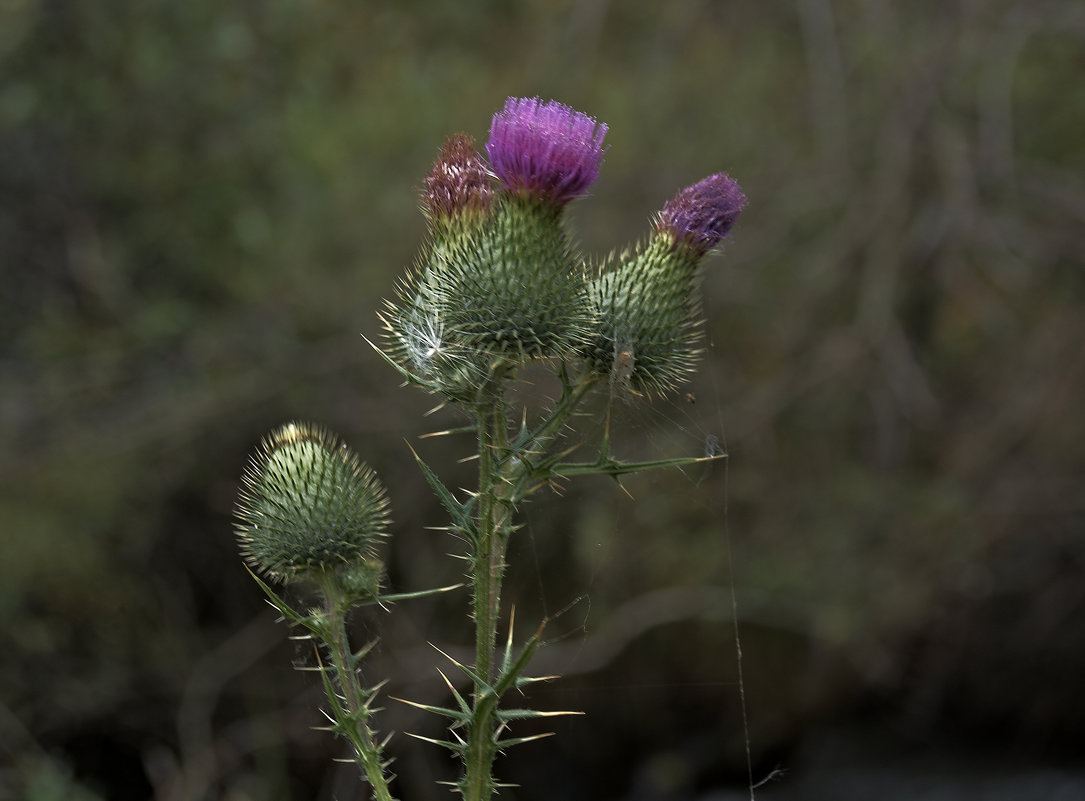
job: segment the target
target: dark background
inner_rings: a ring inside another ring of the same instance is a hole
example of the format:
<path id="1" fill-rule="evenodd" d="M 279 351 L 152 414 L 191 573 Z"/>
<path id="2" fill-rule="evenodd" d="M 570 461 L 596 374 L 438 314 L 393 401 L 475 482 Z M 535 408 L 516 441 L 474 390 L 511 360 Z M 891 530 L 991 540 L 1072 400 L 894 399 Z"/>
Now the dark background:
<path id="1" fill-rule="evenodd" d="M 398 381 L 358 336 L 380 333 L 375 314 L 425 234 L 416 192 L 445 135 L 465 130 L 484 142 L 491 115 L 509 95 L 555 97 L 610 124 L 610 153 L 593 197 L 574 204 L 571 223 L 587 253 L 604 253 L 644 234 L 651 214 L 678 188 L 723 168 L 740 180 L 751 201 L 723 254 L 708 261 L 704 288 L 709 348 L 688 400 L 620 406 L 613 435 L 631 452 L 696 455 L 712 435 L 727 441 L 729 467 L 631 479 L 629 498 L 608 481 L 577 481 L 528 505 L 507 588 L 521 637 L 552 616 L 537 669 L 566 674 L 529 699 L 541 708 L 587 711 L 554 724 L 559 736 L 515 749 L 498 767 L 511 800 L 748 798 L 747 748 L 763 798 L 1085 798 L 1079 743 L 1085 734 L 1085 271 L 1085 15 L 1077 2 L 821 0 L 789 2 L 303 2 L 13 0 L 0 6 L 0 798 L 21 799 L 360 799 L 364 794 L 339 742 L 317 731 L 319 694 L 306 645 L 290 642 L 238 559 L 230 515 L 246 454 L 270 427 L 291 418 L 320 420 L 338 431 L 385 477 L 396 523 L 387 555 L 390 586 L 400 592 L 458 581 L 457 543 L 424 527 L 444 522 L 402 440 L 407 437 L 452 484 L 470 485 L 469 441 L 416 439 L 456 420 Z M 366 678 L 390 675 L 389 695 L 444 702 L 433 644 L 460 654 L 471 636 L 463 592 L 357 617 L 358 635 L 384 637 Z M 444 798 L 452 769 L 441 752 L 402 733 L 440 734 L 439 724 L 390 699 L 381 726 L 393 730 L 401 798 Z M 733 638 L 732 588 L 740 624 L 749 736 L 745 736 Z"/>

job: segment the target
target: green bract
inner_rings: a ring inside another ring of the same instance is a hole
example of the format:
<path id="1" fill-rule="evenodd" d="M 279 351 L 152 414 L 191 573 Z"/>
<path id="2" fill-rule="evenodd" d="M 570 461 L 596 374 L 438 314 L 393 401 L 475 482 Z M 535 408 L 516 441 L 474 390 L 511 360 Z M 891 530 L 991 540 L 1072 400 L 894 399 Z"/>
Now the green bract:
<path id="1" fill-rule="evenodd" d="M 584 283 L 557 210 L 507 195 L 496 204 L 484 225 L 465 230 L 463 235 L 432 253 L 427 267 L 440 290 L 438 311 L 466 345 L 518 363 L 534 358 L 570 355 L 574 345 L 583 339 L 589 320 Z"/>
<path id="2" fill-rule="evenodd" d="M 602 271 L 590 284 L 589 294 L 597 322 L 596 334 L 583 352 L 590 369 L 609 378 L 612 386 L 635 393 L 660 394 L 673 390 L 692 371 L 700 351 L 701 330 L 700 307 L 696 284 L 699 255 L 686 248 L 675 248 L 667 236 L 656 234 L 642 247 L 617 257 L 616 264 Z"/>
<path id="3" fill-rule="evenodd" d="M 391 354 L 401 367 L 429 389 L 459 400 L 469 400 L 495 369 L 523 364 L 534 359 L 571 357 L 588 340 L 593 324 L 584 274 L 563 227 L 559 210 L 536 201 L 502 194 L 495 198 L 488 213 L 449 220 L 435 230 L 415 272 L 401 288 L 399 303 L 392 305 L 385 317 Z"/>

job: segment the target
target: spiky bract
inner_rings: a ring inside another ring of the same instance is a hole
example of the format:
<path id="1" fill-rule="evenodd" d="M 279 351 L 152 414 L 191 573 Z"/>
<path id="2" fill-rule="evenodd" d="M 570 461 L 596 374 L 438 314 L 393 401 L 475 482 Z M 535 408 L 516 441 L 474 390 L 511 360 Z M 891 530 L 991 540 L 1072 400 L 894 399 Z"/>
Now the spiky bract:
<path id="1" fill-rule="evenodd" d="M 388 524 L 386 494 L 375 474 L 334 434 L 316 425 L 294 422 L 280 427 L 266 437 L 251 458 L 242 480 L 242 488 L 236 511 L 238 520 L 236 531 L 244 558 L 256 569 L 278 580 L 292 580 L 330 571 L 342 571 L 352 577 L 372 573 L 377 544 Z"/>
<path id="2" fill-rule="evenodd" d="M 471 348 L 447 326 L 439 303 L 431 290 L 429 276 L 420 272 L 400 286 L 400 304 L 388 303 L 383 318 L 385 333 L 386 353 L 399 367 L 403 375 L 413 383 L 431 392 L 458 402 L 471 403 L 499 365 L 486 354 Z"/>
<path id="3" fill-rule="evenodd" d="M 421 265 L 400 292 L 401 300 L 386 315 L 392 357 L 424 386 L 460 400 L 501 366 L 522 364 L 533 359 L 570 356 L 587 339 L 592 321 L 584 276 L 561 222 L 559 210 L 529 199 L 505 194 L 495 197 L 488 215 L 440 230 L 422 256 Z"/>
<path id="4" fill-rule="evenodd" d="M 505 196 L 496 204 L 487 224 L 434 253 L 430 265 L 431 274 L 440 279 L 441 314 L 450 328 L 469 346 L 515 361 L 565 355 L 583 336 L 589 319 L 583 277 L 557 214 L 550 209 L 523 199 Z"/>
<path id="5" fill-rule="evenodd" d="M 669 239 L 656 235 L 645 246 L 619 256 L 615 267 L 601 272 L 590 284 L 589 294 L 598 321 L 596 335 L 584 354 L 591 370 L 609 377 L 614 388 L 638 394 L 661 394 L 673 389 L 692 371 L 700 352 L 701 328 L 699 299 L 696 286 L 698 258 L 691 251 L 673 248 Z"/>

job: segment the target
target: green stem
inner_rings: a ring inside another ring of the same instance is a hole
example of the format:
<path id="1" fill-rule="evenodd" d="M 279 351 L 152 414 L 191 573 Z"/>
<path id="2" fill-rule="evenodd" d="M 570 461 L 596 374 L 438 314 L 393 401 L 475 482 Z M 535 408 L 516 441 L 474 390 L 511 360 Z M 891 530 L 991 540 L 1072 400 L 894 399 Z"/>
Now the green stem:
<path id="1" fill-rule="evenodd" d="M 378 801 L 394 801 L 383 768 L 380 750 L 368 725 L 370 710 L 366 702 L 366 692 L 361 686 L 358 673 L 354 666 L 346 628 L 346 615 L 347 607 L 342 592 L 334 578 L 329 577 L 321 583 L 328 615 L 328 641 L 338 685 L 347 706 L 348 719 L 337 721 L 354 747 L 357 761 L 372 789 L 374 798 Z"/>
<path id="2" fill-rule="evenodd" d="M 494 789 L 492 766 L 496 753 L 494 711 L 497 699 L 493 697 L 494 662 L 505 554 L 510 528 L 507 485 L 500 477 L 500 463 L 507 446 L 507 426 L 503 396 L 496 381 L 492 392 L 486 393 L 478 409 L 479 480 L 477 532 L 473 562 L 474 582 L 473 609 L 476 631 L 476 649 L 475 672 L 484 683 L 475 687 L 469 740 L 465 754 L 465 774 L 462 792 L 466 801 L 488 801 Z"/>
<path id="3" fill-rule="evenodd" d="M 511 458 L 513 454 L 540 456 L 551 445 L 572 413 L 598 378 L 584 375 L 576 384 L 569 383 L 563 371 L 563 394 L 556 407 L 540 426 L 525 436 L 525 431 L 510 446 L 503 390 L 503 376 L 496 376 L 480 395 L 481 399 L 475 410 L 479 463 L 477 506 L 477 530 L 472 557 L 473 581 L 473 614 L 476 629 L 475 674 L 478 678 L 473 696 L 469 736 L 464 753 L 465 775 L 460 789 L 465 801 L 489 801 L 494 791 L 493 762 L 497 752 L 497 709 L 499 692 L 493 687 L 497 677 L 494 662 L 506 550 L 512 527 L 512 507 L 518 499 L 518 486 L 529 463 Z"/>

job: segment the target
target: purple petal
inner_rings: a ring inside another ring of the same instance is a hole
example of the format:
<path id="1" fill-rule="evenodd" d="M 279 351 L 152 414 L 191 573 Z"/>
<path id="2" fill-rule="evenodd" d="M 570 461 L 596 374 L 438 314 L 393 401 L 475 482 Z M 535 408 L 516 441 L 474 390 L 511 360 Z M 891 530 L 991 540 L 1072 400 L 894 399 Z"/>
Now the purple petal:
<path id="1" fill-rule="evenodd" d="M 605 150 L 603 142 L 609 126 L 554 100 L 543 103 L 537 98 L 509 98 L 502 110 L 494 115 L 486 149 L 493 170 L 508 191 L 538 196 L 558 207 L 583 194 L 597 178 Z"/>

